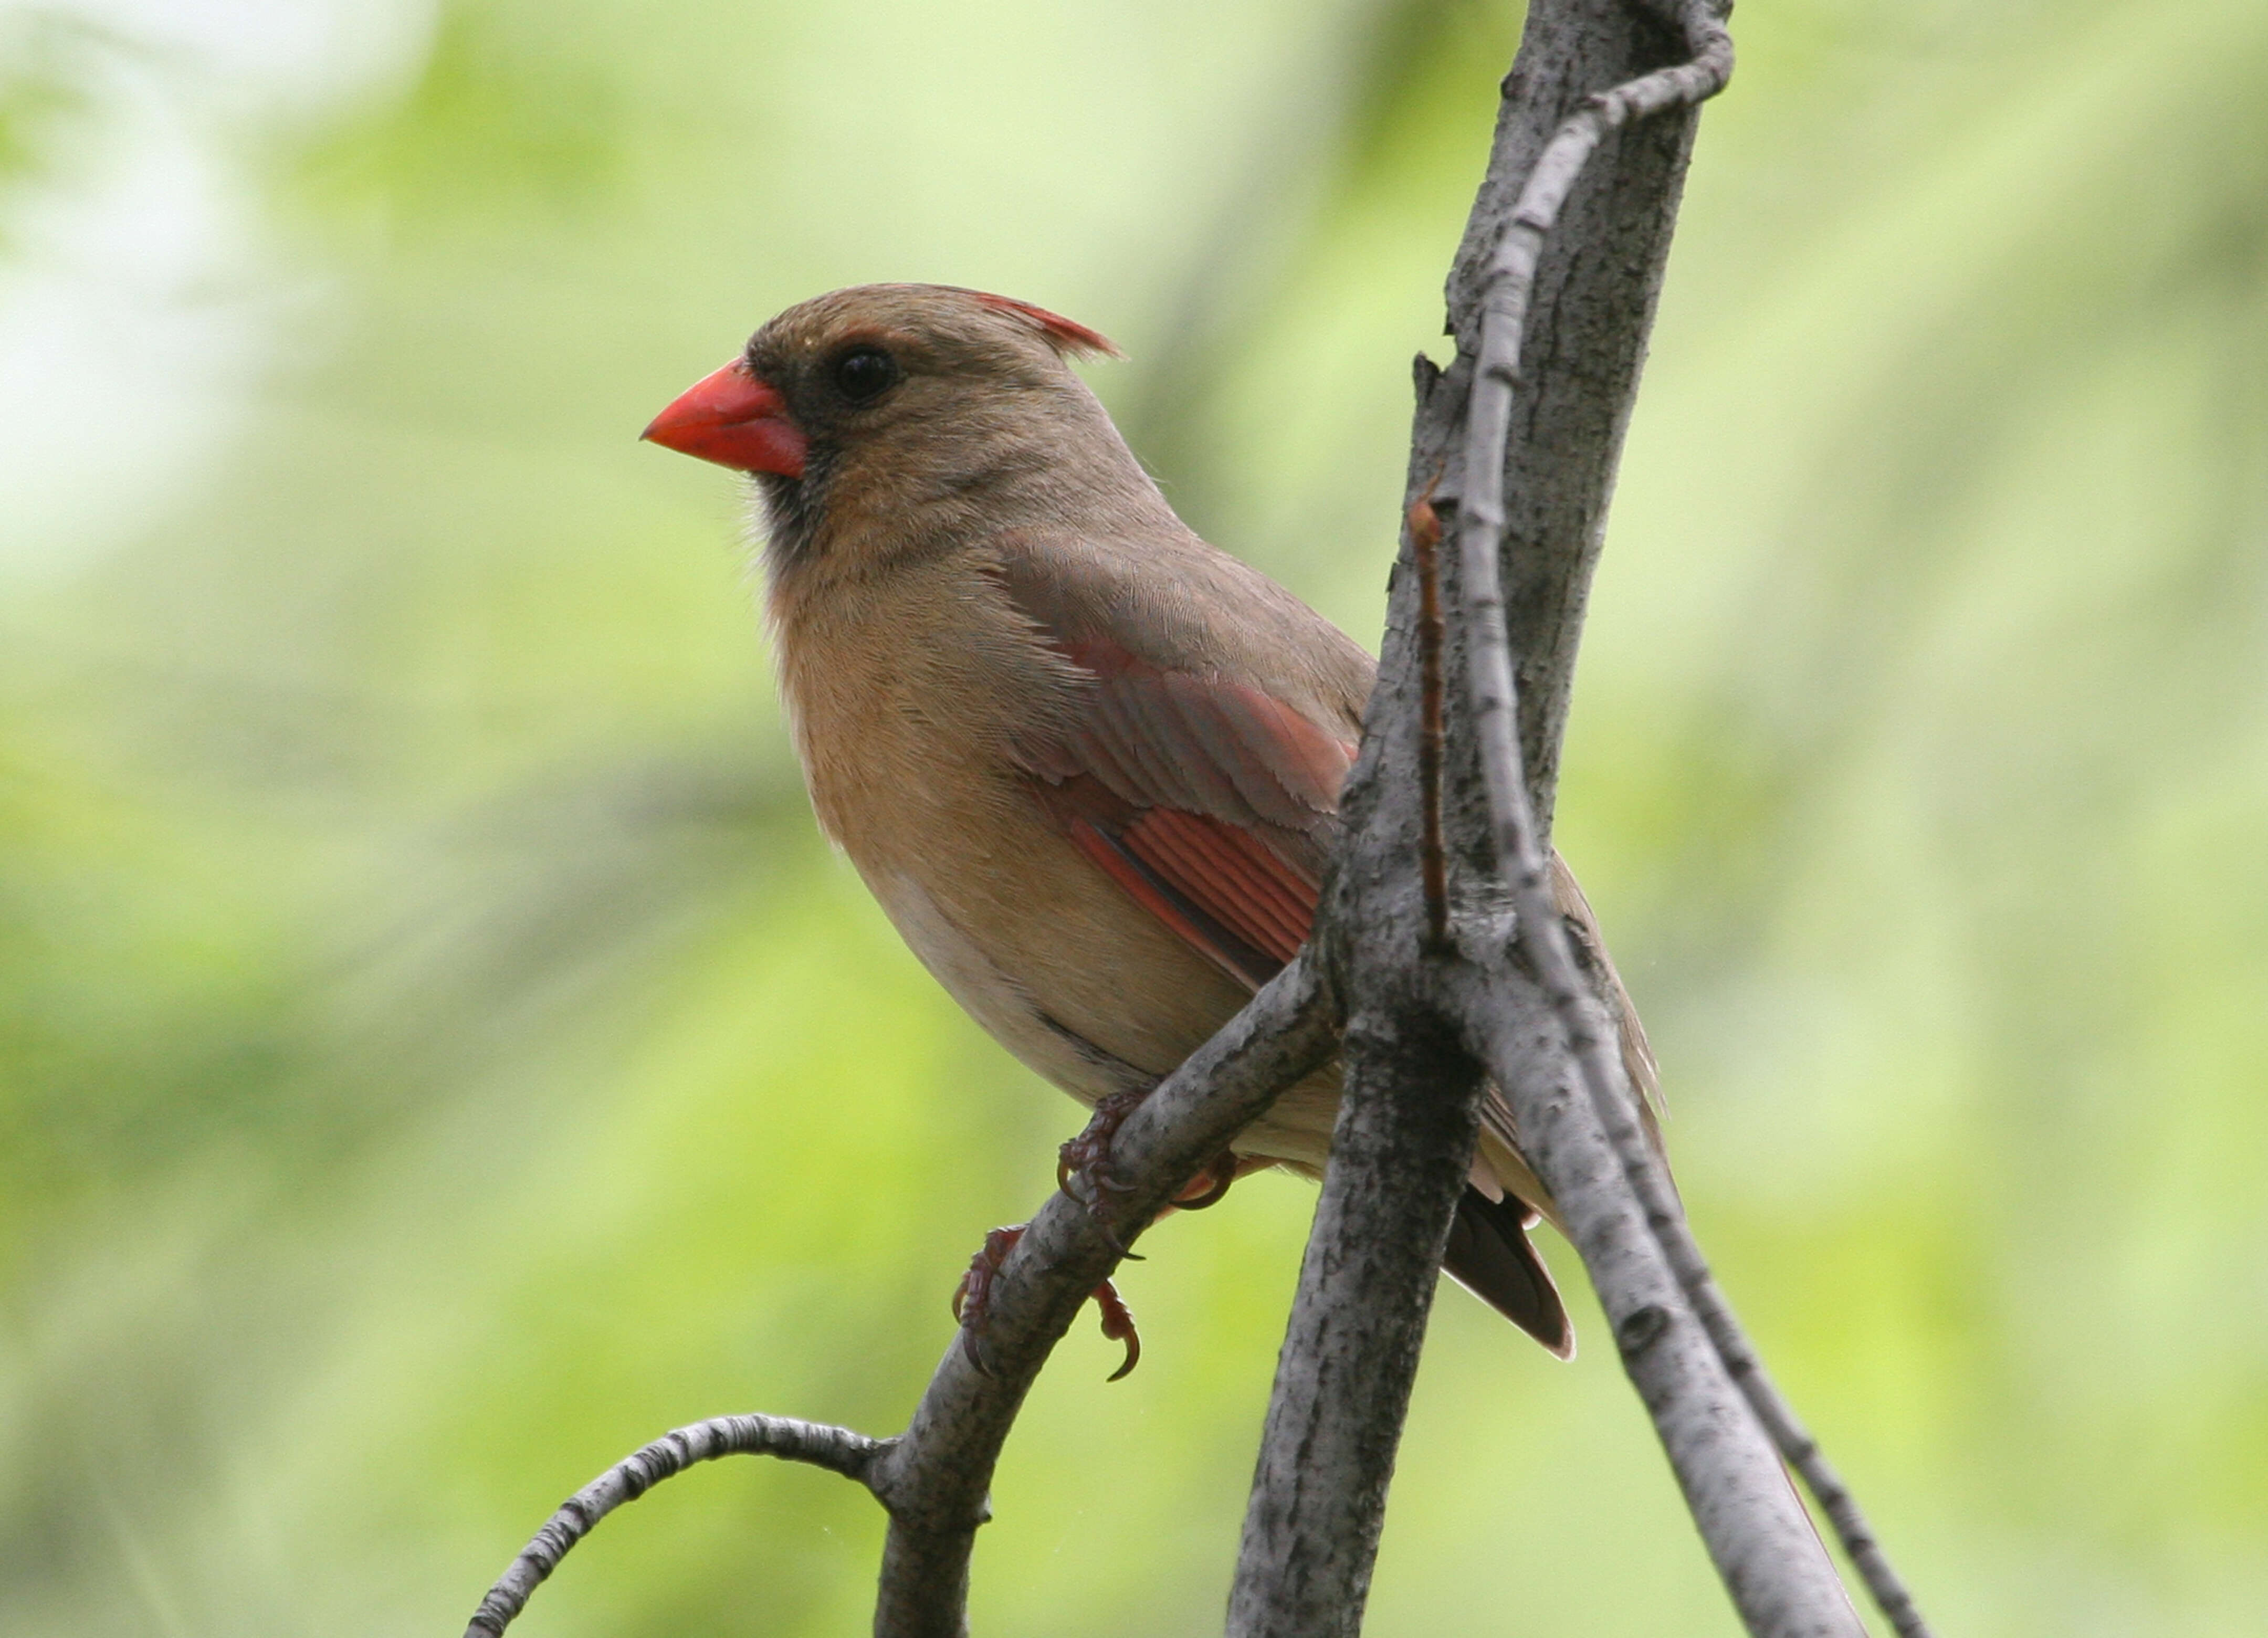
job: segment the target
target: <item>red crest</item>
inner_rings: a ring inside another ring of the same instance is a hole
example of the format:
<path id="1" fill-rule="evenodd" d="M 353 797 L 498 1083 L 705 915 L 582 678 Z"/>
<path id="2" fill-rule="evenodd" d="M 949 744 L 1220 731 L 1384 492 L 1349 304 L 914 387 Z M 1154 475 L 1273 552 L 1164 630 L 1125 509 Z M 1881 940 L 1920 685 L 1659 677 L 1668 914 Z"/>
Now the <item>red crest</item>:
<path id="1" fill-rule="evenodd" d="M 1100 332 L 1030 303 L 988 292 L 969 290 L 968 294 L 988 307 L 1014 315 L 1034 326 L 1059 352 L 1071 356 L 1101 356 L 1122 359 L 1125 356 L 1117 346 Z"/>

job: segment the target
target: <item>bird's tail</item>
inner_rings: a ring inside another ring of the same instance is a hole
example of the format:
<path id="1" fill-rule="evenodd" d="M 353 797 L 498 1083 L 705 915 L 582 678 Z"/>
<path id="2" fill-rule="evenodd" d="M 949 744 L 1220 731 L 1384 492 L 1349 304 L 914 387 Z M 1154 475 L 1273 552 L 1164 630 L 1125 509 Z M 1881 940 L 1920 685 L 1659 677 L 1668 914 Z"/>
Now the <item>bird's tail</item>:
<path id="1" fill-rule="evenodd" d="M 1576 1348 L 1573 1332 L 1556 1286 L 1527 1233 L 1539 1215 L 1513 1194 L 1493 1201 L 1477 1188 L 1467 1186 L 1452 1222 L 1443 1270 L 1520 1327 L 1560 1359 L 1572 1358 Z"/>

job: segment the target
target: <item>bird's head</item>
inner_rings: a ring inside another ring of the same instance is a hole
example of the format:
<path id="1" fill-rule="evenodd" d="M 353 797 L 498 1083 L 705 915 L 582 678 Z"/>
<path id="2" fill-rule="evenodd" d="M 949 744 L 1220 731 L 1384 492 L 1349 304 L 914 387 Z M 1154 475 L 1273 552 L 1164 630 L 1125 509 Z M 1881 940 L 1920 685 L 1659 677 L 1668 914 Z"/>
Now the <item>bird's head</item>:
<path id="1" fill-rule="evenodd" d="M 1121 354 L 1099 333 L 1024 301 L 944 285 L 880 284 L 841 289 L 786 309 L 754 334 L 741 356 L 688 389 L 646 427 L 644 439 L 756 476 L 762 492 L 775 572 L 820 557 L 882 559 L 976 521 L 1002 524 L 1027 505 L 1061 505 L 1064 486 L 1084 479 L 1115 490 L 1132 476 L 1150 488 L 1098 404 L 1066 364 L 1071 357 Z"/>

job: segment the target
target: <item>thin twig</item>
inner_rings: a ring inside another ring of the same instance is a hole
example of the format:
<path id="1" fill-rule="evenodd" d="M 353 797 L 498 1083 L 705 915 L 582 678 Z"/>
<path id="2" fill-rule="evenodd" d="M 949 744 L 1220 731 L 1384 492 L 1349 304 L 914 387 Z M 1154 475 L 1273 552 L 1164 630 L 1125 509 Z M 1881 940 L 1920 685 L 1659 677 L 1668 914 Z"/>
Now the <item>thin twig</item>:
<path id="1" fill-rule="evenodd" d="M 1723 1363 L 1779 1452 L 1813 1492 L 1879 1607 L 1902 1638 L 1927 1638 L 1928 1627 L 1852 1496 L 1778 1391 L 1737 1320 L 1690 1233 L 1676 1196 L 1636 1119 L 1613 1044 L 1596 1023 L 1594 1008 L 1552 901 L 1529 807 L 1516 730 L 1517 704 L 1498 569 L 1504 520 L 1500 483 L 1526 314 L 1542 247 L 1586 161 L 1607 131 L 1633 118 L 1705 99 L 1722 88 L 1732 70 L 1732 41 L 1708 7 L 1689 3 L 1683 15 L 1694 59 L 1600 94 L 1563 125 L 1530 173 L 1490 269 L 1478 367 L 1474 374 L 1460 524 L 1464 609 L 1469 618 L 1473 701 L 1496 846 L 1514 890 L 1518 936 L 1577 1059 L 1584 1088 L 1668 1262 Z"/>
<path id="2" fill-rule="evenodd" d="M 1518 345 L 1543 245 L 1588 159 L 1608 132 L 1634 119 L 1705 100 L 1723 89 L 1732 72 L 1734 56 L 1731 38 L 1706 4 L 1690 4 L 1684 10 L 1694 58 L 1594 94 L 1584 107 L 1563 124 L 1530 173 L 1491 266 L 1484 302 L 1484 325 L 1500 325 L 1500 336 L 1510 337 L 1510 350 L 1484 343 L 1474 387 L 1476 410 L 1484 382 L 1495 378 L 1505 390 L 1506 413 L 1517 365 Z M 1501 459 L 1503 439 L 1494 444 Z"/>
<path id="3" fill-rule="evenodd" d="M 1593 96 L 1543 147 L 1489 262 L 1467 413 L 1459 529 L 1460 610 L 1464 621 L 1471 706 L 1493 850 L 1513 892 L 1516 933 L 1557 1036 L 1540 1066 L 1521 1073 L 1506 1018 L 1476 1011 L 1474 1023 L 1510 1096 L 1524 1142 L 1554 1193 L 1608 1310 L 1625 1368 L 1646 1401 L 1706 1543 L 1745 1623 L 1754 1634 L 1857 1634 L 1863 1630 L 1760 1428 L 1739 1413 L 1742 1402 L 1627 1184 L 1601 1098 L 1620 1103 L 1628 1096 L 1550 892 L 1542 840 L 1522 764 L 1516 688 L 1501 578 L 1506 472 L 1523 327 L 1544 241 L 1586 161 L 1608 130 L 1636 113 L 1694 101 L 1720 87 L 1730 70 L 1730 42 L 1697 6 L 1688 16 L 1694 61 Z M 1555 1096 L 1568 1057 L 1588 1097 Z"/>
<path id="4" fill-rule="evenodd" d="M 1440 593 L 1438 552 L 1442 524 L 1428 497 L 1422 497 L 1409 508 L 1407 521 L 1420 586 L 1420 606 L 1417 631 L 1421 678 L 1421 716 L 1418 753 L 1422 816 L 1420 862 L 1430 948 L 1439 951 L 1449 946 L 1449 929 L 1446 852 L 1442 834 L 1441 784 L 1444 733 L 1442 656 L 1445 631 Z"/>
<path id="5" fill-rule="evenodd" d="M 895 1442 L 879 1441 L 840 1427 L 748 1413 L 723 1416 L 675 1429 L 623 1459 L 563 1502 L 486 1595 L 468 1626 L 466 1638 L 497 1638 L 524 1608 L 534 1588 L 548 1577 L 570 1549 L 612 1510 L 696 1464 L 730 1455 L 766 1454 L 820 1466 L 864 1484 L 874 1462 Z"/>
<path id="6" fill-rule="evenodd" d="M 1647 1213 L 1648 1223 L 1722 1361 L 1786 1463 L 1799 1474 L 1826 1515 L 1840 1545 L 1859 1570 L 1870 1595 L 1901 1638 L 1929 1638 L 1930 1629 L 1907 1587 L 1896 1573 L 1855 1497 L 1774 1382 L 1717 1282 L 1678 1204 L 1623 1103 L 1616 1104 L 1627 1133 L 1608 1120 L 1609 1134 Z M 1642 1162 L 1642 1171 L 1630 1169 L 1634 1152 Z"/>

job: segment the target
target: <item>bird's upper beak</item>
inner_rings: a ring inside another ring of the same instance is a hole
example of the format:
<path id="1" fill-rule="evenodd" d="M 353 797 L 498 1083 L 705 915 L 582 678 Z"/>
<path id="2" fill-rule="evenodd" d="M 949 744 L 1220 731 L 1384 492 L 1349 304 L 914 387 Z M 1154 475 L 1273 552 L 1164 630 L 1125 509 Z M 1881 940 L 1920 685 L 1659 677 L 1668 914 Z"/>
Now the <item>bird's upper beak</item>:
<path id="1" fill-rule="evenodd" d="M 700 380 L 668 405 L 645 429 L 641 438 L 674 450 L 743 471 L 801 477 L 809 439 L 788 414 L 783 395 L 753 373 L 743 360 L 736 360 Z"/>

